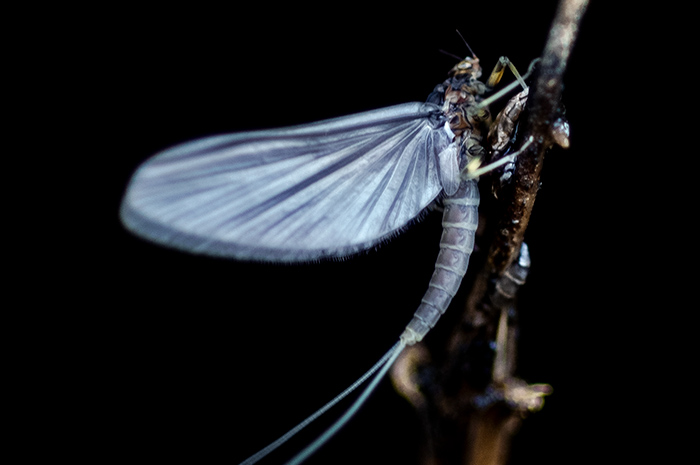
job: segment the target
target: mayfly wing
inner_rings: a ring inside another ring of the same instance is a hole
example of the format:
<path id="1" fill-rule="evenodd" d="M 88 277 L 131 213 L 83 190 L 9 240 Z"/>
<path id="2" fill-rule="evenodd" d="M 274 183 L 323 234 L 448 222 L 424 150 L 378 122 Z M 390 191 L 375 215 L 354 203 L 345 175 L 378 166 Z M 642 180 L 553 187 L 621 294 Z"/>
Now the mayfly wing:
<path id="1" fill-rule="evenodd" d="M 256 131 L 210 137 L 182 144 L 163 151 L 143 164 L 131 180 L 121 208 L 121 219 L 130 230 L 153 241 L 193 252 L 243 259 L 278 261 L 299 261 L 348 255 L 370 247 L 397 232 L 414 218 L 440 194 L 442 187 L 438 156 L 451 147 L 454 135 L 445 124 L 444 115 L 435 104 L 409 103 L 386 108 L 285 129 Z"/>

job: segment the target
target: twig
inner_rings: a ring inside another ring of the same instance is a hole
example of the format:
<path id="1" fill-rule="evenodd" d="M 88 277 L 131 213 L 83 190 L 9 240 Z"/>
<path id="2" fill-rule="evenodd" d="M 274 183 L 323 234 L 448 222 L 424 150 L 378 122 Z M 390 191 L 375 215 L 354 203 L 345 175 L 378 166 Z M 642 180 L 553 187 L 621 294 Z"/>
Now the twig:
<path id="1" fill-rule="evenodd" d="M 484 266 L 474 282 L 461 323 L 450 339 L 446 354 L 442 356 L 424 344 L 417 344 L 408 349 L 393 371 L 392 377 L 397 388 L 414 406 L 422 417 L 426 433 L 421 463 L 428 465 L 466 464 L 471 465 L 502 465 L 506 460 L 511 437 L 526 412 L 538 410 L 543 404 L 542 397 L 552 390 L 548 385 L 530 385 L 514 377 L 515 341 L 516 330 L 511 301 L 507 298 L 496 301 L 494 287 L 509 285 L 522 272 L 523 280 L 527 270 L 524 261 L 517 261 L 536 196 L 545 152 L 554 142 L 565 146 L 569 140 L 563 138 L 558 113 L 562 88 L 562 78 L 588 0 L 561 0 L 529 96 L 527 118 L 520 132 L 518 146 L 532 137 L 533 143 L 520 156 L 508 190 L 499 198 L 507 199 L 498 221 Z M 494 339 L 498 342 L 497 366 L 494 370 L 494 355 L 489 346 Z"/>
<path id="2" fill-rule="evenodd" d="M 535 142 L 520 158 L 512 183 L 512 199 L 497 229 L 489 256 L 489 264 L 491 271 L 501 275 L 518 255 L 528 223 L 539 187 L 539 180 L 545 153 L 555 141 L 557 133 L 552 131 L 553 125 L 557 119 L 562 89 L 562 78 L 577 35 L 579 25 L 589 0 L 563 0 L 560 4 L 538 67 L 528 102 L 529 115 L 523 131 L 522 142 L 532 136 Z"/>

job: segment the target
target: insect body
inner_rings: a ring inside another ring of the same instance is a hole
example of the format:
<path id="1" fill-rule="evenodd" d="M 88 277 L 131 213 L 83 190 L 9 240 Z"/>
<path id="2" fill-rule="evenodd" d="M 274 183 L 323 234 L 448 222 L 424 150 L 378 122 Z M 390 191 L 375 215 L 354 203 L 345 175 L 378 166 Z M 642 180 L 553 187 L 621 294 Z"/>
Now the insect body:
<path id="1" fill-rule="evenodd" d="M 470 256 L 473 250 L 475 233 L 478 223 L 479 190 L 474 179 L 461 181 L 458 189 L 454 192 L 449 192 L 446 188 L 447 197 L 443 199 L 444 210 L 443 217 L 443 232 L 440 244 L 440 250 L 433 275 L 430 280 L 428 289 L 412 319 L 401 337 L 401 341 L 407 345 L 420 341 L 446 310 L 457 291 L 467 270 Z M 487 87 L 477 79 L 482 75 L 477 58 L 464 60 L 454 67 L 448 80 L 438 86 L 430 97 L 428 101 L 443 101 L 442 110 L 455 136 L 455 143 L 460 149 L 455 158 L 459 164 L 459 172 L 465 169 L 472 156 L 484 156 L 485 150 L 481 145 L 483 124 L 489 119 L 489 110 L 476 106 Z"/>
<path id="2" fill-rule="evenodd" d="M 379 371 L 358 400 L 337 423 L 289 463 L 300 463 L 340 428 L 359 407 L 404 348 L 421 340 L 446 310 L 466 272 L 473 247 L 478 218 L 479 193 L 475 178 L 466 174 L 470 160 L 487 155 L 482 143 L 491 116 L 481 101 L 488 86 L 478 80 L 482 73 L 478 58 L 474 57 L 460 61 L 451 71 L 447 80 L 436 87 L 426 103 L 410 103 L 286 129 L 268 130 L 209 137 L 170 148 L 143 163 L 132 179 L 121 207 L 121 219 L 128 229 L 150 240 L 192 252 L 251 260 L 274 261 L 306 261 L 352 254 L 371 247 L 397 233 L 444 193 L 443 233 L 434 272 L 420 305 L 397 343 L 374 369 Z M 244 463 L 253 464 L 315 418 L 318 413 Z M 493 85 L 501 78 L 503 59 L 488 81 Z M 338 402 L 336 398 L 319 412 Z"/>

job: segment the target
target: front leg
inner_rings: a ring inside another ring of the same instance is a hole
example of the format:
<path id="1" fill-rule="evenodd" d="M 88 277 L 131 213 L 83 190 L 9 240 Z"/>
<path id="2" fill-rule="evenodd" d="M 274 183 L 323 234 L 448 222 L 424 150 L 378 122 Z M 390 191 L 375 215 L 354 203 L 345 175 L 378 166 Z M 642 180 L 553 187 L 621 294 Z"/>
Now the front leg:
<path id="1" fill-rule="evenodd" d="M 506 57 L 502 55 L 499 60 L 495 66 L 488 79 L 486 85 L 492 88 L 496 86 L 500 81 L 504 73 L 506 67 L 510 68 L 511 71 L 520 85 L 525 89 L 528 88 L 526 84 L 523 77 L 522 78 L 513 63 Z"/>

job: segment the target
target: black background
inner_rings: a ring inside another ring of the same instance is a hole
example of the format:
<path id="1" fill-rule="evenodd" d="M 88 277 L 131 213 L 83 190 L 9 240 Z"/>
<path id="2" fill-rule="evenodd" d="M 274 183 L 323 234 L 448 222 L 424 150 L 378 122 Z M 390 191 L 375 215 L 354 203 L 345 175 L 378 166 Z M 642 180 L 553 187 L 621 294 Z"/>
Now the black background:
<path id="1" fill-rule="evenodd" d="M 344 261 L 302 265 L 251 264 L 190 255 L 149 244 L 122 230 L 117 209 L 131 172 L 150 155 L 177 143 L 212 134 L 303 123 L 409 101 L 423 101 L 456 61 L 439 49 L 464 57 L 468 51 L 454 30 L 459 29 L 488 72 L 501 54 L 509 57 L 522 72 L 541 53 L 555 9 L 554 0 L 535 3 L 505 1 L 368 7 L 247 5 L 236 10 L 199 6 L 94 11 L 82 41 L 93 42 L 80 59 L 88 66 L 89 98 L 98 129 L 100 171 L 93 174 L 107 195 L 93 211 L 100 224 L 93 265 L 85 274 L 94 296 L 89 316 L 76 319 L 76 357 L 66 381 L 75 396 L 74 415 L 81 419 L 91 446 L 80 451 L 99 462 L 111 459 L 237 463 L 270 442 L 333 397 L 371 366 L 396 340 L 418 304 L 432 272 L 440 233 L 440 215 L 435 213 L 376 250 Z M 574 463 L 595 459 L 613 439 L 618 413 L 605 401 L 623 358 L 613 325 L 601 323 L 602 314 L 615 307 L 618 257 L 600 249 L 612 235 L 604 226 L 621 212 L 624 199 L 606 200 L 605 186 L 614 187 L 600 139 L 602 129 L 613 126 L 605 111 L 610 73 L 615 72 L 622 43 L 600 39 L 610 20 L 597 3 L 589 8 L 565 78 L 564 102 L 571 125 L 571 149 L 552 151 L 545 162 L 543 181 L 527 237 L 534 262 L 528 284 L 522 291 L 519 375 L 531 382 L 548 382 L 555 388 L 542 411 L 527 419 L 513 446 L 511 463 Z M 355 419 L 307 463 L 416 463 L 420 425 L 411 407 L 384 382 Z M 270 457 L 265 463 L 282 463 L 319 431 L 323 423 Z"/>

